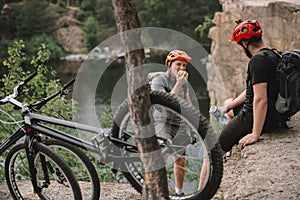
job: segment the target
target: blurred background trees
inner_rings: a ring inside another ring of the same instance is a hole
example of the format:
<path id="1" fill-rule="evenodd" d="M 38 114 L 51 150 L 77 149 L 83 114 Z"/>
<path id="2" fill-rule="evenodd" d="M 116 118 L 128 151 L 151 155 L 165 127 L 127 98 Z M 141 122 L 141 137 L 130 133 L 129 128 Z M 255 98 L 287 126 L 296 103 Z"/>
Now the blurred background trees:
<path id="1" fill-rule="evenodd" d="M 16 80 L 20 80 L 27 73 L 31 70 L 34 70 L 31 61 L 36 59 L 37 52 L 41 51 L 41 46 L 49 51 L 49 56 L 46 63 L 39 69 L 49 69 L 43 72 L 43 76 L 47 76 L 62 69 L 59 65 L 66 65 L 61 58 L 68 54 L 73 53 L 66 51 L 58 40 L 54 33 L 60 28 L 65 28 L 71 25 L 65 22 L 58 23 L 59 17 L 69 17 L 68 12 L 76 10 L 76 16 L 69 21 L 75 21 L 75 25 L 82 29 L 84 34 L 84 42 L 87 48 L 87 52 L 80 53 L 88 53 L 97 45 L 111 36 L 117 34 L 117 28 L 113 11 L 113 6 L 111 0 L 0 0 L 0 79 L 1 97 L 9 84 L 15 85 L 7 82 L 10 81 L 4 77 L 10 77 L 17 69 L 22 71 L 17 73 L 18 77 Z M 222 10 L 218 0 L 174 0 L 170 1 L 152 0 L 133 0 L 137 8 L 142 27 L 151 26 L 166 28 L 178 31 L 191 37 L 197 41 L 208 51 L 210 50 L 211 41 L 207 36 L 209 28 L 212 26 L 212 19 L 216 11 Z M 112 64 L 113 66 L 106 72 L 111 74 L 106 76 L 103 85 L 108 85 L 105 81 L 109 81 L 109 86 L 116 79 L 120 78 L 123 74 L 124 68 L 118 67 L 125 64 L 123 60 Z M 12 63 L 8 66 L 4 61 L 11 57 L 8 50 L 12 48 L 21 48 L 22 54 L 13 56 L 13 59 L 20 57 L 22 58 L 17 66 Z M 52 75 L 46 79 L 36 79 L 41 84 L 53 83 L 53 87 L 57 87 L 58 82 L 54 80 L 51 82 L 48 80 L 58 78 Z M 100 120 L 110 124 L 112 115 L 110 111 L 105 110 L 104 114 L 102 114 Z M 110 181 L 115 177 L 108 173 L 111 167 L 107 166 L 107 173 L 100 173 L 106 176 L 100 179 Z M 43 93 L 45 89 L 52 90 L 48 85 L 39 85 L 36 83 L 40 88 L 36 91 Z M 105 99 L 110 97 L 110 93 L 106 94 L 106 90 L 102 89 L 101 97 Z M 204 88 L 202 92 L 207 99 L 206 88 Z M 154 56 L 150 59 L 160 59 L 156 62 L 161 62 L 160 58 Z M 35 63 L 41 65 L 40 60 Z M 0 166 L 4 163 L 0 159 Z M 71 67 L 74 68 L 74 63 L 71 63 Z M 199 85 L 198 79 L 196 84 Z M 207 101 L 204 106 L 208 105 Z M 77 71 L 73 69 L 69 71 Z M 61 111 L 66 112 L 62 108 Z"/>
<path id="2" fill-rule="evenodd" d="M 22 39 L 26 42 L 33 37 L 41 34 L 45 34 L 51 37 L 56 28 L 55 23 L 55 17 L 56 13 L 53 10 L 49 9 L 49 5 L 54 5 L 66 8 L 70 6 L 80 8 L 80 10 L 77 14 L 77 19 L 82 22 L 82 28 L 86 34 L 86 42 L 90 51 L 93 47 L 93 45 L 98 44 L 107 38 L 117 33 L 111 0 L 20 0 L 2 0 L 0 3 L 1 12 L 0 19 L 0 24 L 1 28 L 0 33 L 1 38 L 0 43 L 1 47 L 6 43 L 15 39 Z M 211 20 L 215 12 L 220 10 L 221 8 L 218 0 L 174 0 L 170 1 L 152 0 L 134 0 L 142 26 L 151 26 L 167 28 L 175 30 L 185 34 L 193 38 L 197 41 L 209 51 L 210 49 L 210 41 L 207 37 L 208 30 L 211 24 Z"/>

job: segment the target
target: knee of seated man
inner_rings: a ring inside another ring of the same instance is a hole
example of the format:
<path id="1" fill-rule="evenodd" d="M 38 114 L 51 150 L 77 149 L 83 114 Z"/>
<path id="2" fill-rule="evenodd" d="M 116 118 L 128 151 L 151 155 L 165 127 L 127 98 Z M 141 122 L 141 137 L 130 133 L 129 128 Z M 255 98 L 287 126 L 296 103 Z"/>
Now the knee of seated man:
<path id="1" fill-rule="evenodd" d="M 233 143 L 231 136 L 230 138 L 228 134 L 227 135 L 225 131 L 224 133 L 224 129 L 221 133 L 220 137 L 219 138 L 219 142 L 221 146 L 221 150 L 224 152 L 230 151 L 233 145 L 232 143 Z"/>

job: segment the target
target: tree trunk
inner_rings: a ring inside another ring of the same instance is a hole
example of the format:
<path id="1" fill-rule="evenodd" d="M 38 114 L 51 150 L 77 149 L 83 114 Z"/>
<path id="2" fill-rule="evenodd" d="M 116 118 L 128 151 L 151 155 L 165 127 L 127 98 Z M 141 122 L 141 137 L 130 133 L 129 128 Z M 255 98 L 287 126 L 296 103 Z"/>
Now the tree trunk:
<path id="1" fill-rule="evenodd" d="M 145 62 L 144 50 L 141 43 L 140 36 L 140 30 L 134 31 L 127 31 L 140 27 L 140 23 L 137 14 L 135 6 L 132 0 L 112 0 L 117 26 L 120 33 L 122 43 L 125 49 L 126 68 L 128 87 L 128 95 L 129 107 L 136 137 L 136 141 L 144 169 L 144 184 L 142 198 L 146 200 L 169 199 L 168 194 L 168 186 L 165 167 L 164 166 L 164 160 L 160 150 L 160 147 L 157 141 L 154 129 L 149 112 L 151 106 L 149 93 L 150 89 L 147 83 L 147 69 L 144 67 L 139 67 L 146 63 Z"/>

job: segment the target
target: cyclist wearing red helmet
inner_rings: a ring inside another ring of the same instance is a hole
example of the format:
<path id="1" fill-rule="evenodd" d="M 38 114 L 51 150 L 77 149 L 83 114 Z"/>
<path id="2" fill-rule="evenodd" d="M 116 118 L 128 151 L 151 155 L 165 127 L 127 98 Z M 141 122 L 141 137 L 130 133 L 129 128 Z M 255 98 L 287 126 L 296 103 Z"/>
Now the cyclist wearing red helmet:
<path id="1" fill-rule="evenodd" d="M 190 62 L 191 58 L 187 53 L 181 50 L 173 50 L 168 53 L 165 61 L 165 65 L 169 68 L 166 72 L 153 79 L 151 83 L 151 89 L 161 91 L 168 92 L 186 100 L 191 103 L 188 87 L 188 74 L 186 71 L 187 64 Z M 172 118 L 172 116 L 165 116 L 166 112 L 155 110 L 154 113 L 155 128 L 157 136 L 164 139 L 170 143 L 180 145 L 185 145 L 189 144 L 189 132 L 183 122 L 176 118 Z M 185 173 L 185 160 L 184 156 L 177 156 L 173 158 L 174 160 L 175 191 L 178 196 L 184 195 L 182 190 Z"/>
<path id="2" fill-rule="evenodd" d="M 226 152 L 230 151 L 233 145 L 237 144 L 241 149 L 248 145 L 256 142 L 262 133 L 279 128 L 279 123 L 276 118 L 275 103 L 277 96 L 278 87 L 276 83 L 276 67 L 279 60 L 275 53 L 266 47 L 262 39 L 262 29 L 257 20 L 245 20 L 247 21 L 238 20 L 232 34 L 231 41 L 237 42 L 244 50 L 246 54 L 250 59 L 248 65 L 246 83 L 246 90 L 237 97 L 224 106 L 219 108 L 223 114 L 227 113 L 231 115 L 235 115 L 233 119 L 228 122 L 222 131 L 219 139 L 223 150 Z M 237 108 L 242 108 L 239 110 L 235 109 Z"/>
<path id="3" fill-rule="evenodd" d="M 231 41 L 234 41 L 241 45 L 244 49 L 247 56 L 250 58 L 252 57 L 252 53 L 248 49 L 250 44 L 253 44 L 262 40 L 262 32 L 263 32 L 259 23 L 255 20 L 249 20 L 245 21 L 239 20 L 235 22 L 237 23 L 237 24 L 233 31 L 231 39 Z"/>

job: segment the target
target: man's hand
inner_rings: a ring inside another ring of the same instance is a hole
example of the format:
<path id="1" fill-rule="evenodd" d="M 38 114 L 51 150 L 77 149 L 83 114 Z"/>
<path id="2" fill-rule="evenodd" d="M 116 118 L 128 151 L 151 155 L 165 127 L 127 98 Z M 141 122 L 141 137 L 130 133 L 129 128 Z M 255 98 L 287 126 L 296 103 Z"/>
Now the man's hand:
<path id="1" fill-rule="evenodd" d="M 181 73 L 177 73 L 176 78 L 178 84 L 180 84 L 180 86 L 181 86 L 187 83 L 188 81 L 188 74 L 185 70 L 181 75 Z"/>
<path id="2" fill-rule="evenodd" d="M 228 109 L 226 105 L 222 106 L 217 108 L 220 110 L 221 114 L 221 116 L 224 116 L 228 111 Z"/>
<path id="3" fill-rule="evenodd" d="M 243 137 L 243 138 L 239 140 L 239 144 L 238 145 L 240 149 L 242 149 L 247 145 L 255 143 L 257 140 L 258 142 L 259 136 L 259 135 L 251 133 L 252 134 L 249 134 Z"/>

